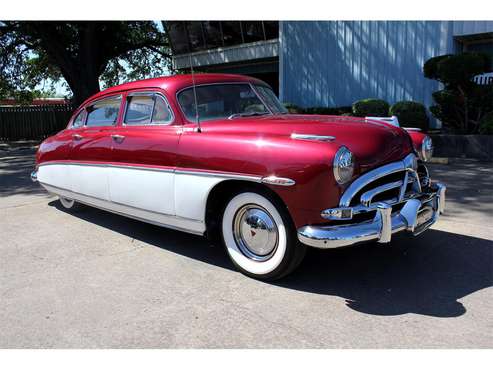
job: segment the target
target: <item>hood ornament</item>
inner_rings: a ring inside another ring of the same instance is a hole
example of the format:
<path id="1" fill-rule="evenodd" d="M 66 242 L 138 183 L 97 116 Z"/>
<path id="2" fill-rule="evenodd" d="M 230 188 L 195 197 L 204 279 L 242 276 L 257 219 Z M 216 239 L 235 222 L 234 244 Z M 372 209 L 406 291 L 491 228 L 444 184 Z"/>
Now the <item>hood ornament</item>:
<path id="1" fill-rule="evenodd" d="M 294 133 L 290 135 L 292 139 L 302 140 L 321 141 L 327 142 L 334 141 L 336 138 L 333 136 L 322 135 L 310 134 L 298 134 Z"/>

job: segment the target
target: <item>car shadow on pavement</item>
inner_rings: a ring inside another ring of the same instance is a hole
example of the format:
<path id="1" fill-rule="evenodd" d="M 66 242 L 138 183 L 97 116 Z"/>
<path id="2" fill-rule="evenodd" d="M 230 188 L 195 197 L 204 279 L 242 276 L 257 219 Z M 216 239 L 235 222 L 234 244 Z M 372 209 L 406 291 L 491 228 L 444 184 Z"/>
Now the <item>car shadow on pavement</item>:
<path id="1" fill-rule="evenodd" d="M 270 283 L 280 287 L 317 294 L 336 296 L 345 299 L 348 307 L 359 312 L 374 315 L 397 315 L 412 313 L 437 317 L 455 317 L 466 313 L 466 307 L 458 300 L 468 295 L 493 285 L 493 241 L 431 229 L 417 238 L 411 238 L 404 235 L 396 235 L 390 245 L 384 245 L 375 243 L 334 250 L 320 250 L 309 248 L 305 259 L 296 271 L 278 282 Z M 82 211 L 71 213 L 76 217 L 165 250 L 223 268 L 235 270 L 222 247 L 214 247 L 204 238 L 152 225 L 86 206 Z M 56 200 L 48 204 L 67 213 Z"/>
<path id="2" fill-rule="evenodd" d="M 458 300 L 470 294 L 493 285 L 493 241 L 487 240 L 431 229 L 416 238 L 397 234 L 388 246 L 376 243 L 335 250 L 321 250 L 311 249 L 299 269 L 279 283 L 280 286 L 312 293 L 338 296 L 344 298 L 348 307 L 360 312 L 375 315 L 397 315 L 411 313 L 439 317 L 455 317 L 466 313 L 466 307 Z"/>

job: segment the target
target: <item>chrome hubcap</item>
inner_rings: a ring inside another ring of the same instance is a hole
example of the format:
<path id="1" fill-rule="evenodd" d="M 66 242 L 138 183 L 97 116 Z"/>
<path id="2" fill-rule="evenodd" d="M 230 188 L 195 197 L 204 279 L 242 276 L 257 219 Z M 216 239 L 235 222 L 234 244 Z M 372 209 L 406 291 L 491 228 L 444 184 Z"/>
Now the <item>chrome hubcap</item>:
<path id="1" fill-rule="evenodd" d="M 233 233 L 236 243 L 243 254 L 249 258 L 258 261 L 264 261 L 269 259 L 275 252 L 278 242 L 278 229 L 271 215 L 263 208 L 257 205 L 246 205 L 239 209 L 235 216 L 233 224 Z"/>

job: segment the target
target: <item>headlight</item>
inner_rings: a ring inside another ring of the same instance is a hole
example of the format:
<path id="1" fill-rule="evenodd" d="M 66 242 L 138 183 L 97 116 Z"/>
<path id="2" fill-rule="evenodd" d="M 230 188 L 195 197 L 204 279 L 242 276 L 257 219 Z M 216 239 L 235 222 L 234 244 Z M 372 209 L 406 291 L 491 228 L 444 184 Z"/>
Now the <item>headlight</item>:
<path id="1" fill-rule="evenodd" d="M 352 177 L 354 170 L 354 158 L 352 153 L 349 149 L 342 145 L 336 153 L 334 159 L 333 164 L 333 168 L 334 176 L 336 180 L 339 184 L 344 184 L 348 182 Z"/>
<path id="2" fill-rule="evenodd" d="M 432 158 L 433 152 L 433 146 L 432 139 L 428 136 L 426 136 L 423 140 L 421 149 L 420 156 L 423 161 L 428 161 Z"/>

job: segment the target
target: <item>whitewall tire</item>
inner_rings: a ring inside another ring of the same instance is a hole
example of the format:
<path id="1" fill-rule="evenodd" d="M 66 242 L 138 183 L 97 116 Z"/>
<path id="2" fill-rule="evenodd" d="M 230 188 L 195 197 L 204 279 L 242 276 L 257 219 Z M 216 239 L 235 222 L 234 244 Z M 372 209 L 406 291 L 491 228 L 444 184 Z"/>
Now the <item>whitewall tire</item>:
<path id="1" fill-rule="evenodd" d="M 289 273 L 300 263 L 306 247 L 297 242 L 294 227 L 287 211 L 276 202 L 270 200 L 267 195 L 254 192 L 243 192 L 232 197 L 228 202 L 224 211 L 221 225 L 223 240 L 229 256 L 237 268 L 246 275 L 259 279 L 272 280 L 279 278 Z"/>
<path id="2" fill-rule="evenodd" d="M 60 195 L 59 200 L 60 202 L 65 209 L 73 211 L 79 209 L 81 205 L 74 200 L 69 198 L 61 197 Z"/>

